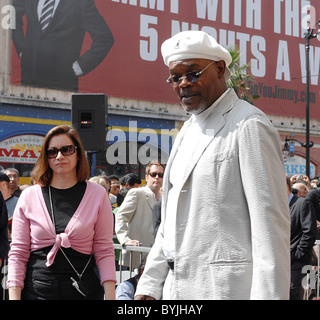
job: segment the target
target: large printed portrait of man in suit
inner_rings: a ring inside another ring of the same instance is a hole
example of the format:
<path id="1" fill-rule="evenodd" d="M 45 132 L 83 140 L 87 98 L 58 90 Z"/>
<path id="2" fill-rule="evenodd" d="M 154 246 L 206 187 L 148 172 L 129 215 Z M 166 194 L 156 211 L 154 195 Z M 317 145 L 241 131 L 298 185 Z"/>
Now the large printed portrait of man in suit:
<path id="1" fill-rule="evenodd" d="M 113 36 L 106 22 L 96 7 L 94 0 L 12 0 L 16 11 L 16 28 L 12 33 L 12 40 L 21 62 L 21 84 L 23 85 L 72 91 L 78 91 L 78 78 L 89 73 L 102 62 L 110 50 L 114 42 Z M 88 31 L 92 41 L 90 48 L 85 52 L 81 53 L 84 37 Z M 26 28 L 23 26 L 26 20 Z"/>

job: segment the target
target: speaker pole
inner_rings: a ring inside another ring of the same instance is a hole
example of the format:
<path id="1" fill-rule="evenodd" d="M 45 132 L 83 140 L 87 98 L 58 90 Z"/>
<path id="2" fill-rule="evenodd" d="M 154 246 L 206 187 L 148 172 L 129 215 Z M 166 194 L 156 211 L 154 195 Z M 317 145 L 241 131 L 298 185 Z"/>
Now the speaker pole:
<path id="1" fill-rule="evenodd" d="M 95 151 L 86 151 L 86 155 L 88 160 L 88 162 L 90 169 L 90 177 L 91 177 L 95 176 L 96 164 L 96 156 L 97 152 Z"/>

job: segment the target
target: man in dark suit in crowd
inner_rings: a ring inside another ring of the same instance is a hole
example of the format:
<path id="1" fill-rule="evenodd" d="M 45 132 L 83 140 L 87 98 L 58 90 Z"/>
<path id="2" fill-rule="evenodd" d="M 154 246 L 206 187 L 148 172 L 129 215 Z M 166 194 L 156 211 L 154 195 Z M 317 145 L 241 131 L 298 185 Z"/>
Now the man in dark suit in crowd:
<path id="1" fill-rule="evenodd" d="M 320 181 L 317 181 L 316 186 L 318 186 L 314 189 L 310 189 L 306 197 L 308 199 L 310 199 L 315 209 L 316 218 L 317 222 L 317 239 L 320 239 L 320 191 L 319 189 L 320 185 Z"/>
<path id="2" fill-rule="evenodd" d="M 320 181 L 319 179 L 316 183 L 316 187 L 309 189 L 309 191 L 307 195 L 306 194 L 306 198 L 311 199 L 313 204 L 315 208 L 317 221 L 319 221 L 320 223 Z"/>
<path id="3" fill-rule="evenodd" d="M 78 77 L 85 75 L 97 67 L 103 60 L 111 48 L 114 42 L 112 34 L 108 26 L 96 7 L 94 0 L 12 0 L 16 11 L 16 26 L 11 35 L 17 52 L 21 60 L 21 84 L 26 85 L 74 91 L 78 91 Z M 90 34 L 92 41 L 91 48 L 80 56 L 83 42 L 86 32 Z M 23 29 L 23 18 L 26 14 L 27 24 L 26 35 Z"/>
<path id="4" fill-rule="evenodd" d="M 314 207 L 310 199 L 295 196 L 291 192 L 290 178 L 287 176 L 287 184 L 291 221 L 291 239 L 290 243 L 291 255 L 291 275 L 290 298 L 292 300 L 301 300 L 303 297 L 302 280 L 305 275 L 301 272 L 304 266 L 312 265 L 312 258 L 313 246 L 315 242 L 317 233 L 316 219 L 316 215 Z"/>
<path id="5" fill-rule="evenodd" d="M 3 284 L 5 280 L 3 279 L 7 273 L 6 266 L 3 265 L 4 260 L 8 259 L 7 258 L 8 253 L 9 249 L 8 234 L 8 216 L 6 204 L 2 194 L 0 190 L 0 300 L 4 299 L 2 298 L 7 298 L 7 290 L 4 289 Z"/>
<path id="6" fill-rule="evenodd" d="M 0 269 L 1 267 L 3 262 L 7 257 L 8 252 L 9 248 L 8 235 L 8 215 L 6 205 L 3 197 L 1 191 L 0 193 Z"/>

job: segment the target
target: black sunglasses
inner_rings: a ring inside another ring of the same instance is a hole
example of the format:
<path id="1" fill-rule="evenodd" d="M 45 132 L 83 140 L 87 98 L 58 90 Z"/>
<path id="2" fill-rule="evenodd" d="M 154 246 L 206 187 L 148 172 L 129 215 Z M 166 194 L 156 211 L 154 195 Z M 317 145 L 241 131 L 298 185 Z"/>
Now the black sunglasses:
<path id="1" fill-rule="evenodd" d="M 180 76 L 171 76 L 165 81 L 173 86 L 179 86 L 183 79 L 187 79 L 188 83 L 189 82 L 195 83 L 200 77 L 205 70 L 214 63 L 216 62 L 214 61 L 208 65 L 202 70 L 198 72 L 199 71 L 195 71 L 189 72 L 184 76 L 178 77 Z"/>
<path id="2" fill-rule="evenodd" d="M 75 153 L 77 147 L 73 145 L 65 145 L 67 146 L 63 146 L 60 148 L 52 147 L 47 149 L 46 151 L 46 155 L 48 159 L 56 158 L 59 152 L 61 152 L 63 156 L 69 156 Z"/>
<path id="3" fill-rule="evenodd" d="M 159 178 L 163 178 L 164 173 L 163 175 L 163 173 L 151 172 L 150 171 L 149 175 L 154 178 L 158 175 Z"/>

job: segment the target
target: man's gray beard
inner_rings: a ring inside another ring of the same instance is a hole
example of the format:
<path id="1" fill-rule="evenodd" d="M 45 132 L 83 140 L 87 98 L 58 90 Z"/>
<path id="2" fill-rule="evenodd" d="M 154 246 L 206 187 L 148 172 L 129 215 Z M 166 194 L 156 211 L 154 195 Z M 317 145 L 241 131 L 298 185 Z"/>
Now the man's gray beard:
<path id="1" fill-rule="evenodd" d="M 184 105 L 182 104 L 183 107 L 186 112 L 186 113 L 195 115 L 199 115 L 201 113 L 205 110 L 207 109 L 207 107 L 201 104 L 199 106 L 197 109 L 194 109 L 190 111 L 187 111 Z"/>

